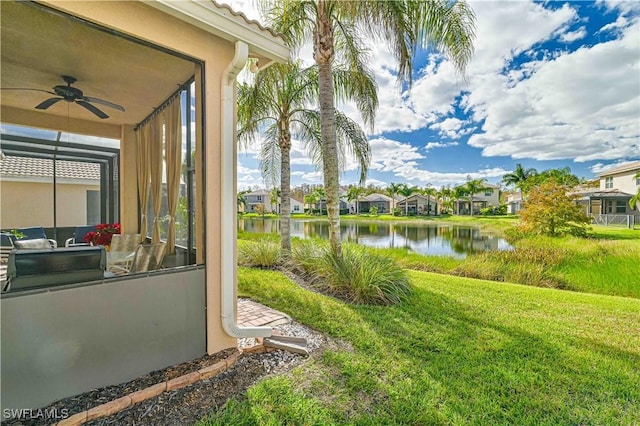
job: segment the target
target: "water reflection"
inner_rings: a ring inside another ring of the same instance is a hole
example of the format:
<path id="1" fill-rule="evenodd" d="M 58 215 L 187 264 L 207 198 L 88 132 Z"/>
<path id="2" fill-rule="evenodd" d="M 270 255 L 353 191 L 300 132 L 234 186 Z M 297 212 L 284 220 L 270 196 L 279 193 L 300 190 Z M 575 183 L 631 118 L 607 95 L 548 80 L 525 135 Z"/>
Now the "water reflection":
<path id="1" fill-rule="evenodd" d="M 364 245 L 384 248 L 388 247 L 405 248 L 421 254 L 462 257 L 469 253 L 474 253 L 487 250 L 508 250 L 512 247 L 503 239 L 473 227 L 439 223 L 419 224 L 359 222 L 349 222 L 341 221 L 341 230 L 342 240 Z M 291 220 L 291 235 L 296 237 L 307 238 L 311 237 L 328 239 L 328 222 L 315 220 Z M 238 229 L 244 231 L 252 233 L 279 233 L 279 219 L 238 219 Z"/>

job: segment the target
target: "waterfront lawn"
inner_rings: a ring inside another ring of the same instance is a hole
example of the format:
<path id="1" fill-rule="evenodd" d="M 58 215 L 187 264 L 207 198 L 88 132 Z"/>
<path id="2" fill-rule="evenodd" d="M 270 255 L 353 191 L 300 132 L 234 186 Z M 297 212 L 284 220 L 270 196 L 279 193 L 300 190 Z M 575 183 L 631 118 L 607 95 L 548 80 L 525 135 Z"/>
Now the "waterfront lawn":
<path id="1" fill-rule="evenodd" d="M 463 424 L 468 425 L 505 424 L 531 425 L 550 424 L 634 424 L 640 417 L 640 373 L 639 300 L 545 289 L 420 272 L 409 272 L 416 292 L 409 301 L 392 307 L 354 306 L 298 287 L 278 272 L 241 269 L 239 273 L 239 292 L 279 310 L 341 342 L 288 375 L 266 379 L 253 386 L 240 401 L 231 401 L 202 425 L 302 424 L 306 425 L 353 424 Z"/>
<path id="2" fill-rule="evenodd" d="M 601 294 L 640 298 L 640 279 L 638 271 L 640 267 L 640 230 L 595 226 L 589 238 L 573 237 L 559 237 L 555 238 L 538 236 L 524 238 L 514 243 L 515 251 L 493 251 L 474 254 L 462 259 L 439 256 L 427 256 L 412 252 L 404 248 L 386 249 L 371 249 L 397 261 L 403 267 L 408 269 L 499 281 L 504 281 L 530 285 Z M 278 234 L 261 234 L 239 233 L 240 239 L 258 239 L 264 237 L 279 241 Z M 496 229 L 496 220 L 487 219 L 486 225 Z M 480 218 L 471 218 L 474 224 L 481 223 Z"/>
<path id="3" fill-rule="evenodd" d="M 594 228 L 593 237 L 589 238 L 571 237 L 552 238 L 539 236 L 524 238 L 514 243 L 515 251 L 487 251 L 468 256 L 464 259 L 457 259 L 435 256 L 425 256 L 402 249 L 379 249 L 385 255 L 394 259 L 402 266 L 409 269 L 435 272 L 462 276 L 584 292 L 640 298 L 640 231 Z"/>

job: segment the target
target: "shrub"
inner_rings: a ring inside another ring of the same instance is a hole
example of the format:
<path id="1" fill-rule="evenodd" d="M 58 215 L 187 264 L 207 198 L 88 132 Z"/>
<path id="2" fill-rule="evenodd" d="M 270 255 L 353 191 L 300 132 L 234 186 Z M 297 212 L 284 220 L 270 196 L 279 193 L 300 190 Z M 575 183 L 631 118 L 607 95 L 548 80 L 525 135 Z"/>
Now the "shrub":
<path id="1" fill-rule="evenodd" d="M 303 240 L 297 241 L 292 245 L 292 254 L 291 252 L 292 263 L 290 266 L 298 272 L 308 276 L 312 275 L 316 270 L 317 259 L 321 257 L 328 249 L 328 245 L 325 241 L 319 240 L 312 240 L 307 239 Z"/>
<path id="2" fill-rule="evenodd" d="M 412 292 L 406 272 L 391 259 L 374 253 L 366 248 L 345 244 L 342 250 L 342 255 L 337 255 L 325 244 L 312 246 L 307 244 L 302 244 L 295 248 L 292 253 L 294 263 L 300 270 L 304 271 L 311 284 L 320 290 L 351 303 L 374 304 L 388 305 L 398 303 L 406 299 Z"/>
<path id="3" fill-rule="evenodd" d="M 568 195 L 565 187 L 556 183 L 554 178 L 531 190 L 520 214 L 522 222 L 521 228 L 522 232 L 552 236 L 567 235 L 585 236 L 591 219 L 585 215 L 582 208 L 575 203 L 576 196 Z"/>
<path id="4" fill-rule="evenodd" d="M 242 240 L 238 241 L 238 262 L 240 265 L 264 268 L 273 268 L 279 265 L 281 260 L 281 250 L 278 243 L 267 239 L 261 239 L 257 241 L 246 241 Z"/>
<path id="5" fill-rule="evenodd" d="M 377 206 L 371 206 L 369 212 L 369 214 L 373 216 L 377 216 L 378 214 L 378 210 Z"/>

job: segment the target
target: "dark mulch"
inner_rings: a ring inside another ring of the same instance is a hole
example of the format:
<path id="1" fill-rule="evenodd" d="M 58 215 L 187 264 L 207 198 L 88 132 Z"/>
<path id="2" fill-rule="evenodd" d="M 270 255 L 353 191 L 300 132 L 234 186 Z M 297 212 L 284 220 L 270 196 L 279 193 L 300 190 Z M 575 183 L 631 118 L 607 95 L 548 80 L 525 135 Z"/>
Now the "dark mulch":
<path id="1" fill-rule="evenodd" d="M 246 356 L 242 357 L 228 370 L 216 376 L 198 382 L 184 388 L 166 392 L 158 396 L 134 405 L 122 412 L 86 423 L 88 425 L 190 425 L 205 417 L 213 410 L 223 405 L 229 398 L 242 396 L 247 388 L 269 373 L 277 373 L 285 371 L 302 362 L 303 356 L 275 351 L 269 353 Z M 61 410 L 66 408 L 71 415 L 119 398 L 137 390 L 168 380 L 213 364 L 229 356 L 236 349 L 228 349 L 212 355 L 207 355 L 191 361 L 147 374 L 127 383 L 92 390 L 83 394 L 63 399 L 43 408 L 49 410 L 54 409 Z M 1 423 L 9 425 L 48 425 L 52 422 L 42 419 L 24 421 L 12 420 Z"/>

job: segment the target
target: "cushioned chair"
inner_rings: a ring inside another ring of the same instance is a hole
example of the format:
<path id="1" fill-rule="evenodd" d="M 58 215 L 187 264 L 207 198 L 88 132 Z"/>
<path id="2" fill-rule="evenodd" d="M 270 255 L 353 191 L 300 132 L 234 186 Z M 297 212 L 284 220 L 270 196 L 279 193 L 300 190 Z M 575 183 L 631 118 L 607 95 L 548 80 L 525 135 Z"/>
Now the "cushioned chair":
<path id="1" fill-rule="evenodd" d="M 2 232 L 4 233 L 0 233 L 0 263 L 6 264 L 10 253 L 14 248 L 14 242 L 17 238 L 12 234 Z"/>
<path id="2" fill-rule="evenodd" d="M 48 238 L 42 226 L 38 227 L 20 228 L 16 231 L 24 236 L 17 239 L 18 241 L 22 240 L 39 239 L 48 239 L 51 245 L 52 248 L 57 248 L 57 243 L 54 239 L 49 239 Z"/>
<path id="3" fill-rule="evenodd" d="M 110 249 L 114 251 L 135 251 L 140 243 L 140 234 L 113 234 Z"/>
<path id="4" fill-rule="evenodd" d="M 130 269 L 130 273 L 146 272 L 158 269 L 161 267 L 164 256 L 166 243 L 157 243 L 155 244 L 150 244 L 140 245 L 137 250 Z"/>
<path id="5" fill-rule="evenodd" d="M 88 247 L 75 247 L 55 249 L 14 250 L 10 253 L 7 270 L 8 284 L 4 291 L 15 291 L 33 289 L 82 282 L 101 280 L 105 278 L 106 256 L 104 246 Z"/>
<path id="6" fill-rule="evenodd" d="M 91 244 L 84 241 L 84 237 L 90 232 L 96 232 L 96 225 L 88 225 L 86 226 L 79 226 L 75 228 L 74 237 L 70 238 L 65 241 L 65 247 L 80 246 L 87 246 Z"/>
<path id="7" fill-rule="evenodd" d="M 14 243 L 14 247 L 19 250 L 40 250 L 47 249 L 52 250 L 53 248 L 49 239 L 43 238 L 38 238 L 34 239 L 16 240 Z"/>
<path id="8" fill-rule="evenodd" d="M 135 252 L 140 244 L 140 234 L 113 234 L 110 246 L 111 252 Z M 114 261 L 110 262 L 109 269 L 111 272 L 119 275 L 129 273 L 133 258 L 126 257 L 121 261 Z"/>

